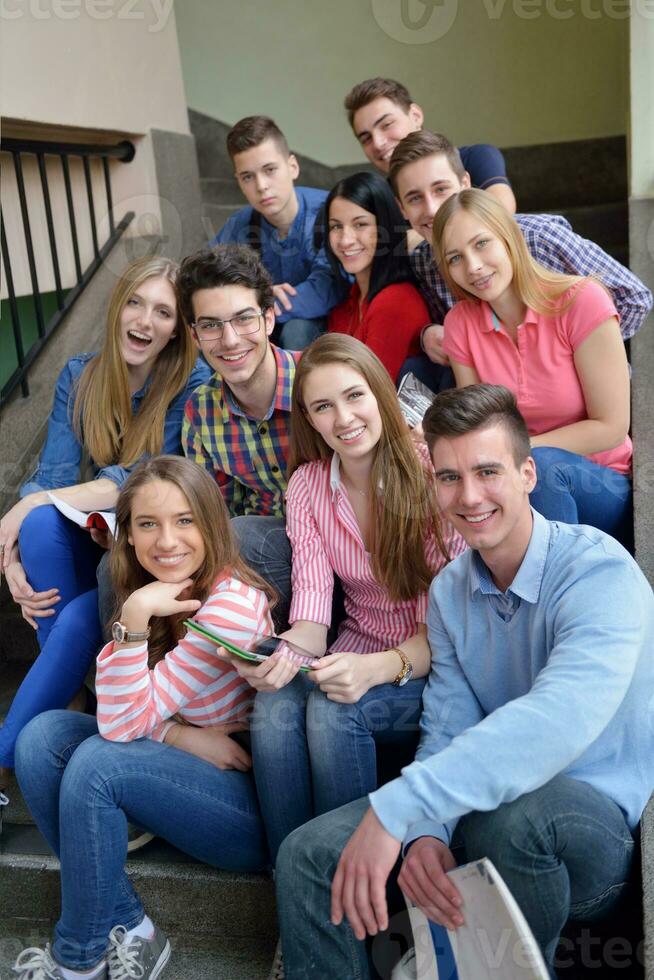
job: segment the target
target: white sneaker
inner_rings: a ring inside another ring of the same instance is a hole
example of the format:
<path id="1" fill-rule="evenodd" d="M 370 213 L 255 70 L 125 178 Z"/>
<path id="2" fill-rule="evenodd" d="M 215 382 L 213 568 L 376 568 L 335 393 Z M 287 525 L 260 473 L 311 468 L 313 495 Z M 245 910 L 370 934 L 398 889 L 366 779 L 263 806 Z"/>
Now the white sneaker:
<path id="1" fill-rule="evenodd" d="M 62 980 L 62 974 L 59 966 L 53 958 L 48 943 L 44 950 L 34 947 L 23 950 L 19 955 L 13 967 L 13 971 L 22 980 Z M 106 970 L 96 976 L 95 980 L 106 980 Z"/>
<path id="2" fill-rule="evenodd" d="M 164 933 L 155 925 L 153 938 L 133 937 L 129 942 L 125 942 L 126 928 L 118 924 L 110 931 L 107 955 L 108 979 L 114 980 L 155 980 L 161 973 L 167 964 L 171 954 L 170 944 Z"/>

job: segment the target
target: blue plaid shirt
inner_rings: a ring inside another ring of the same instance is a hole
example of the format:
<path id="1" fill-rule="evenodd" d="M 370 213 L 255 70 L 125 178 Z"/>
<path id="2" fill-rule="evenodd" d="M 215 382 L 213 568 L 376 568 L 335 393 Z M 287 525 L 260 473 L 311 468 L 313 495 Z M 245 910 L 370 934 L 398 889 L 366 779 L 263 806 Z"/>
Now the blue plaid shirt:
<path id="1" fill-rule="evenodd" d="M 518 214 L 514 216 L 520 227 L 533 258 L 552 271 L 581 276 L 595 276 L 610 292 L 620 317 L 620 330 L 625 341 L 639 330 L 652 307 L 652 295 L 648 288 L 630 271 L 605 252 L 596 244 L 576 234 L 566 219 L 558 215 L 540 214 Z M 456 301 L 447 288 L 443 278 L 434 261 L 430 244 L 425 240 L 412 253 L 411 260 L 420 288 L 427 302 L 433 322 L 442 324 L 446 314 Z"/>

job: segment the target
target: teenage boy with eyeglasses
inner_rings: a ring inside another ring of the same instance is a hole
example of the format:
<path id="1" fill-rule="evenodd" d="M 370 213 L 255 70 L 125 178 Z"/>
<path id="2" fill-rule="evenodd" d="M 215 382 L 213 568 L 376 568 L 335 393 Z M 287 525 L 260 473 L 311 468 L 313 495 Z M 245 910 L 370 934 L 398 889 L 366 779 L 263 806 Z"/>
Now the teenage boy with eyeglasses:
<path id="1" fill-rule="evenodd" d="M 345 297 L 345 290 L 330 267 L 323 249 L 316 249 L 314 242 L 314 226 L 327 195 L 327 191 L 294 185 L 300 171 L 297 159 L 290 151 L 285 137 L 274 121 L 266 116 L 248 116 L 236 123 L 227 135 L 227 149 L 233 164 L 235 177 L 248 205 L 234 213 L 210 244 L 243 243 L 255 248 L 272 279 L 279 346 L 294 350 L 302 350 L 326 328 L 326 314 Z"/>
<path id="2" fill-rule="evenodd" d="M 220 245 L 189 256 L 182 263 L 177 286 L 181 311 L 190 325 L 195 343 L 215 373 L 209 382 L 197 388 L 187 403 L 182 434 L 183 449 L 188 457 L 209 471 L 216 479 L 233 519 L 232 525 L 242 543 L 242 554 L 278 591 L 281 599 L 276 611 L 279 623 L 290 598 L 290 547 L 285 533 L 284 500 L 290 429 L 291 394 L 299 352 L 288 351 L 271 344 L 269 338 L 275 325 L 273 284 L 270 276 L 253 250 L 245 245 Z"/>

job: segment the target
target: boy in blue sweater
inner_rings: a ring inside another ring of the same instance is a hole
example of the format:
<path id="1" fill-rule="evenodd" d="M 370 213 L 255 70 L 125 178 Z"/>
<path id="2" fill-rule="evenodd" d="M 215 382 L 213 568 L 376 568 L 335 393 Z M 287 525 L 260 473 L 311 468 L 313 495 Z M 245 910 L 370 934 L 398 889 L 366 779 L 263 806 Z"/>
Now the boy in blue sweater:
<path id="1" fill-rule="evenodd" d="M 233 215 L 210 244 L 246 243 L 257 251 L 274 284 L 276 322 L 282 328 L 274 338 L 285 349 L 302 350 L 325 329 L 327 313 L 346 296 L 344 287 L 334 276 L 323 249 L 317 250 L 314 244 L 314 225 L 328 193 L 323 190 L 294 186 L 299 174 L 299 164 L 294 154 L 290 153 L 286 139 L 273 120 L 265 116 L 252 116 L 241 119 L 230 131 L 227 138 L 227 149 L 234 166 L 235 176 L 248 204 Z"/>
<path id="2" fill-rule="evenodd" d="M 456 863 L 449 844 L 462 845 L 467 861 L 489 856 L 508 885 L 539 943 L 553 978 L 557 941 L 567 918 L 593 920 L 610 915 L 625 893 L 630 875 L 639 820 L 654 785 L 654 732 L 651 719 L 654 687 L 654 595 L 637 564 L 615 540 L 594 528 L 549 522 L 530 508 L 529 493 L 537 480 L 526 427 L 509 390 L 498 386 L 476 385 L 439 394 L 422 422 L 434 464 L 439 506 L 471 547 L 438 574 L 431 587 L 427 623 L 434 664 L 423 697 L 422 738 L 415 762 L 396 779 L 365 798 L 299 827 L 282 845 L 277 862 L 278 903 L 287 980 L 326 975 L 369 977 L 366 944 L 353 942 L 350 928 L 359 940 L 388 928 L 385 884 L 404 844 L 405 856 L 398 880 L 403 890 L 432 920 L 454 930 L 465 921 L 466 910 L 447 873 Z"/>

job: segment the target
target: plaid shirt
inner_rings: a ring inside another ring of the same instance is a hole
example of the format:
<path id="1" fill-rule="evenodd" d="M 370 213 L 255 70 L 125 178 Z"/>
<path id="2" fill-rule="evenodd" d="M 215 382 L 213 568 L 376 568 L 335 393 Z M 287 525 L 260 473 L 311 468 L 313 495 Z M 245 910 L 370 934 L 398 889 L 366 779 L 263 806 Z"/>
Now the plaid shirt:
<path id="1" fill-rule="evenodd" d="M 232 516 L 247 514 L 283 516 L 287 480 L 286 475 L 290 430 L 291 395 L 296 366 L 302 352 L 291 352 L 271 345 L 277 364 L 277 387 L 270 408 L 263 419 L 253 419 L 247 416 L 236 403 L 229 389 L 217 374 L 196 390 L 186 404 L 182 441 L 185 454 L 215 477 Z"/>
<path id="2" fill-rule="evenodd" d="M 582 276 L 594 276 L 607 288 L 612 297 L 620 317 L 620 330 L 625 340 L 633 336 L 640 328 L 652 307 L 652 294 L 638 278 L 594 243 L 577 235 L 566 219 L 558 215 L 540 214 L 516 214 L 515 218 L 520 227 L 533 258 L 552 271 Z M 413 268 L 421 290 L 427 302 L 433 322 L 442 324 L 446 313 L 456 303 L 434 262 L 430 243 L 423 241 L 411 255 Z"/>

